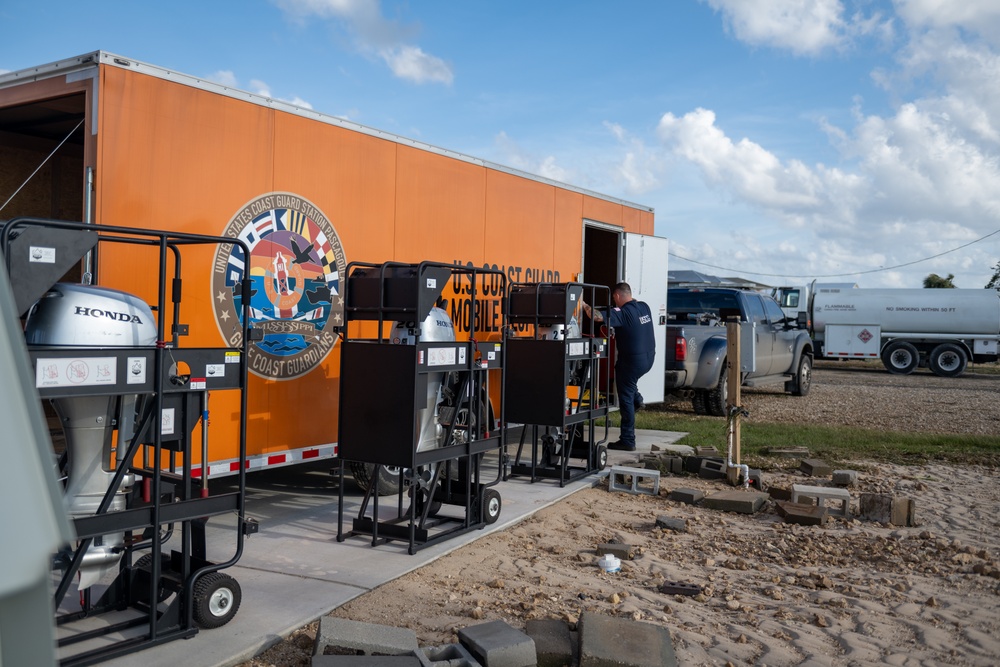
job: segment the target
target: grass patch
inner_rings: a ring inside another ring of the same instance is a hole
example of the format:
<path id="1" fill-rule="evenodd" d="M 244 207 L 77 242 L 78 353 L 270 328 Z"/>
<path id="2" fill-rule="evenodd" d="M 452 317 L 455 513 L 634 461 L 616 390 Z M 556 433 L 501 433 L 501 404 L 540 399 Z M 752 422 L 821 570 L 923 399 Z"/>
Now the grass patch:
<path id="1" fill-rule="evenodd" d="M 794 446 L 807 447 L 813 457 L 822 458 L 832 465 L 863 459 L 902 464 L 920 464 L 932 461 L 966 465 L 1000 466 L 1000 435 L 970 435 L 886 432 L 844 427 L 796 424 L 763 423 L 744 420 L 741 424 L 741 462 L 764 468 L 774 467 L 774 459 L 766 455 L 767 448 Z M 723 418 L 681 415 L 644 409 L 636 415 L 636 428 L 644 429 L 688 432 L 678 443 L 693 446 L 714 446 L 724 455 L 727 448 L 727 423 Z M 618 413 L 611 415 L 612 424 L 618 424 Z"/>

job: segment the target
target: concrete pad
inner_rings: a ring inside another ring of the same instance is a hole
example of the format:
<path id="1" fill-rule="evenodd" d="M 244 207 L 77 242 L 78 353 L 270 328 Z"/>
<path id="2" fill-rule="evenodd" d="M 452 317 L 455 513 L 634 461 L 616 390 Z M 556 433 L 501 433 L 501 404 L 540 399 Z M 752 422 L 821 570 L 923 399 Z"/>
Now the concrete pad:
<path id="1" fill-rule="evenodd" d="M 534 641 L 527 635 L 501 620 L 465 627 L 458 632 L 459 642 L 485 667 L 534 667 L 537 661 Z"/>
<path id="2" fill-rule="evenodd" d="M 591 612 L 584 612 L 581 616 L 579 625 L 580 639 L 580 667 L 674 667 L 677 663 L 669 632 L 664 627 L 628 619 L 605 616 Z"/>
<path id="3" fill-rule="evenodd" d="M 748 492 L 736 490 L 718 492 L 707 497 L 702 502 L 702 506 L 712 509 L 748 514 L 754 514 L 763 507 L 768 497 L 768 493 L 758 492 Z"/>
<path id="4" fill-rule="evenodd" d="M 503 498 L 503 512 L 495 524 L 422 549 L 412 556 L 406 553 L 406 543 L 398 542 L 372 547 L 368 538 L 352 537 L 337 543 L 337 484 L 329 470 L 340 465 L 336 459 L 249 473 L 245 514 L 260 521 L 260 532 L 246 540 L 238 563 L 224 571 L 238 580 L 244 594 L 240 611 L 228 625 L 212 630 L 203 630 L 190 639 L 173 641 L 101 663 L 103 667 L 176 667 L 183 664 L 204 667 L 226 667 L 246 661 L 297 629 L 377 587 L 421 567 L 485 535 L 502 530 L 580 490 L 599 484 L 600 475 L 591 475 L 563 486 L 513 479 L 496 485 Z M 694 450 L 688 446 L 671 444 L 687 434 L 640 429 L 636 432 L 637 452 L 609 451 L 609 466 L 633 459 L 655 446 L 686 456 Z M 233 557 L 236 519 L 229 517 L 214 517 L 208 522 L 208 558 L 223 562 Z M 349 479 L 345 491 L 345 521 L 348 525 L 358 511 L 361 497 Z M 212 494 L 234 491 L 235 477 L 211 481 L 209 487 Z M 618 428 L 609 428 L 608 443 L 619 439 Z M 394 508 L 396 498 L 381 498 L 385 509 Z M 490 461 L 492 455 L 484 461 L 484 476 L 490 475 Z"/>
<path id="5" fill-rule="evenodd" d="M 537 667 L 559 667 L 575 664 L 575 652 L 571 633 L 567 622 L 559 619 L 532 619 L 525 622 L 525 633 L 534 640 L 537 660 Z"/>

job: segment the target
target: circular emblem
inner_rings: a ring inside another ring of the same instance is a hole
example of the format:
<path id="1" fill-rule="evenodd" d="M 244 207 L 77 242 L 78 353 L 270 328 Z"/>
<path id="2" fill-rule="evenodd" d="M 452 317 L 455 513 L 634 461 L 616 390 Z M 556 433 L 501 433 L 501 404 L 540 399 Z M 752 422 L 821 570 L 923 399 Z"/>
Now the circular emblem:
<path id="1" fill-rule="evenodd" d="M 262 378 L 281 380 L 296 378 L 312 370 L 326 357 L 337 341 L 333 328 L 343 324 L 343 299 L 340 293 L 340 281 L 347 267 L 343 249 L 335 229 L 323 213 L 307 199 L 291 193 L 273 192 L 252 200 L 235 213 L 222 235 L 243 240 L 250 247 L 250 257 L 245 257 L 241 246 L 219 246 L 213 262 L 212 291 L 217 325 L 228 344 L 235 347 L 241 344 L 243 303 L 249 303 L 252 328 L 263 331 L 263 340 L 255 341 L 250 348 L 249 370 Z M 249 294 L 241 293 L 244 276 L 251 278 Z"/>

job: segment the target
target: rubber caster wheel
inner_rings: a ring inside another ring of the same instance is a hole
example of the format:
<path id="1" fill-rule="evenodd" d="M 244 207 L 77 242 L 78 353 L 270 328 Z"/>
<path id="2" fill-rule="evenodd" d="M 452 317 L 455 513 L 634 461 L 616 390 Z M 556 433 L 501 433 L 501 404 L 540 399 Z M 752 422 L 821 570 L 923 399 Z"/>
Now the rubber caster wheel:
<path id="1" fill-rule="evenodd" d="M 203 628 L 210 629 L 221 627 L 230 621 L 236 614 L 240 606 L 242 594 L 238 582 L 232 577 L 220 572 L 211 572 L 199 578 L 194 587 L 193 617 L 196 623 Z"/>
<path id="2" fill-rule="evenodd" d="M 489 488 L 484 490 L 483 494 L 484 508 L 484 520 L 487 525 L 495 523 L 499 518 L 502 508 L 502 502 L 500 494 L 495 489 Z"/>
<path id="3" fill-rule="evenodd" d="M 607 466 L 608 458 L 608 451 L 606 447 L 602 445 L 597 448 L 596 457 L 597 470 L 603 470 Z"/>

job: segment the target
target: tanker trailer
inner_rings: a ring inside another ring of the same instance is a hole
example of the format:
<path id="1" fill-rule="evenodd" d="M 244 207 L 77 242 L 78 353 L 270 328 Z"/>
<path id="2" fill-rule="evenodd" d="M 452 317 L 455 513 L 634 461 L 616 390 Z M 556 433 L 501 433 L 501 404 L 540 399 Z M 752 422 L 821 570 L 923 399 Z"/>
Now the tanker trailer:
<path id="1" fill-rule="evenodd" d="M 830 289 L 816 293 L 812 305 L 812 333 L 822 357 L 845 359 L 880 358 L 888 371 L 894 374 L 909 374 L 919 367 L 927 367 L 936 375 L 950 377 L 961 376 L 969 362 L 982 363 L 997 360 L 1000 337 L 1000 291 L 989 289 Z"/>

